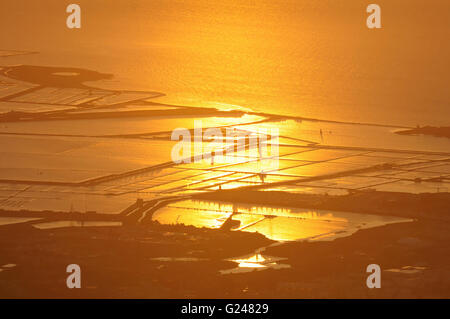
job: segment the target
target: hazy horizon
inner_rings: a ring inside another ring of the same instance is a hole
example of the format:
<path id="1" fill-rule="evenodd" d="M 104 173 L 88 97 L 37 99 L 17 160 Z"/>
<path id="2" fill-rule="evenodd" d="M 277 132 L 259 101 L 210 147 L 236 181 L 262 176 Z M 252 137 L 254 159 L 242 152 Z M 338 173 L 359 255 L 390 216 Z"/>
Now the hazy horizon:
<path id="1" fill-rule="evenodd" d="M 65 2 L 49 0 L 29 3 L 21 0 L 1 3 L 0 26 L 3 31 L 2 48 L 38 51 L 38 55 L 26 56 L 26 64 L 83 67 L 115 75 L 114 79 L 100 84 L 106 88 L 121 88 L 160 91 L 167 95 L 157 101 L 185 105 L 230 108 L 238 106 L 258 111 L 336 120 L 370 122 L 401 125 L 448 125 L 449 84 L 449 32 L 446 14 L 450 8 L 449 1 L 377 1 L 382 9 L 382 30 L 369 30 L 365 25 L 367 1 L 258 1 L 243 1 L 225 0 L 211 6 L 209 1 L 78 1 L 82 8 L 82 27 L 79 31 L 65 28 Z M 11 65 L 25 61 L 24 57 L 13 57 L 1 63 Z"/>

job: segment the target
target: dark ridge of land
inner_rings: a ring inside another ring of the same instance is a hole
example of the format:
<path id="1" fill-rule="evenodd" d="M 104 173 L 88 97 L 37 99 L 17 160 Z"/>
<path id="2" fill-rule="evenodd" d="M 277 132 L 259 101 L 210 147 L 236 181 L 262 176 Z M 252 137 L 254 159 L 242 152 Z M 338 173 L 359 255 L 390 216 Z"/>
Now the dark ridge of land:
<path id="1" fill-rule="evenodd" d="M 68 112 L 38 113 L 32 113 L 12 111 L 0 115 L 0 122 L 14 122 L 37 121 L 51 121 L 72 120 L 95 119 L 118 118 L 146 117 L 150 118 L 155 117 L 182 117 L 203 116 L 226 117 L 242 117 L 246 112 L 238 111 L 220 111 L 214 108 L 191 108 L 189 109 L 157 110 L 145 110 L 123 111 L 102 112 L 92 113 L 72 113 Z"/>
<path id="2" fill-rule="evenodd" d="M 346 195 L 326 195 L 304 194 L 297 194 L 281 191 L 260 191 L 224 190 L 211 193 L 206 193 L 192 196 L 197 199 L 212 200 L 270 205 L 317 209 L 330 210 L 383 215 L 391 215 L 409 218 L 434 219 L 450 221 L 450 193 L 424 193 L 418 194 L 374 191 L 363 191 L 351 192 Z"/>
<path id="3" fill-rule="evenodd" d="M 450 126 L 443 127 L 423 126 L 425 127 L 420 127 L 412 129 L 404 130 L 395 132 L 398 134 L 405 135 L 416 135 L 420 134 L 425 135 L 439 137 L 443 137 L 450 138 Z"/>

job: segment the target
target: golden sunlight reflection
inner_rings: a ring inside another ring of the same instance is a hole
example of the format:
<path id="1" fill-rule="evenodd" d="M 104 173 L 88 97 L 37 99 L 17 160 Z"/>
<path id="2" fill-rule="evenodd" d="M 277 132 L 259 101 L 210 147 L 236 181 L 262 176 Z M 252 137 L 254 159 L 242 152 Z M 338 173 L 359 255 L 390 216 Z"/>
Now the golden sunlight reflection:
<path id="1" fill-rule="evenodd" d="M 227 259 L 229 261 L 237 263 L 237 267 L 235 268 L 223 270 L 220 271 L 221 274 L 244 273 L 246 272 L 257 271 L 268 269 L 277 269 L 290 268 L 290 265 L 281 263 L 279 262 L 288 259 L 286 258 L 276 257 L 264 255 L 260 253 L 256 252 L 256 253 L 243 256 L 235 258 Z"/>
<path id="2" fill-rule="evenodd" d="M 315 210 L 276 206 L 266 206 L 237 203 L 214 202 L 206 201 L 187 200 L 168 205 L 155 213 L 152 219 L 164 224 L 183 224 L 197 227 L 220 228 L 230 219 L 235 221 L 233 231 L 257 232 L 268 238 L 279 242 L 305 240 L 309 241 L 328 240 L 351 235 L 359 229 L 369 228 L 392 223 L 411 221 L 405 218 L 352 213 L 335 211 Z M 253 261 L 248 259 L 241 261 L 245 264 Z M 261 258 L 256 255 L 255 259 Z"/>
<path id="3" fill-rule="evenodd" d="M 1 35 L 0 61 L 0 298 L 237 298 L 407 298 L 450 297 L 450 255 L 444 253 L 450 246 L 450 134 L 448 28 L 450 0 L 380 1 L 383 28 L 370 29 L 368 1 L 358 0 L 151 0 L 79 0 L 75 6 L 56 0 L 0 0 L 0 25 Z M 389 267 L 382 289 L 367 290 L 363 276 L 372 262 Z M 81 277 L 74 271 L 62 285 L 63 267 L 71 261 L 83 268 L 83 289 L 68 289 Z M 246 273 L 225 278 L 220 275 Z M 74 30 L 71 21 L 79 20 Z M 67 6 L 77 8 L 73 14 Z"/>
<path id="4" fill-rule="evenodd" d="M 238 267 L 245 268 L 263 268 L 267 267 L 267 266 L 263 264 L 266 260 L 261 254 L 258 253 L 248 258 L 241 259 L 241 258 L 233 259 L 231 260 L 237 263 L 238 263 Z"/>

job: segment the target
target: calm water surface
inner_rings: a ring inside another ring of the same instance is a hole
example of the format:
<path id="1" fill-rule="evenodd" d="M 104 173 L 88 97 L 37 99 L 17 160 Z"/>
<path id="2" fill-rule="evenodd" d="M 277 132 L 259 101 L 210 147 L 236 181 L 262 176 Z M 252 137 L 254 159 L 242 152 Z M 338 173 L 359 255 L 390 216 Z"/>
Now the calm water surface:
<path id="1" fill-rule="evenodd" d="M 65 28 L 65 3 L 57 0 L 30 1 L 18 0 L 0 4 L 0 29 L 4 30 L 1 43 L 2 49 L 19 49 L 40 51 L 38 55 L 14 57 L 0 60 L 2 65 L 19 63 L 84 67 L 115 74 L 115 79 L 101 83 L 102 87 L 154 90 L 166 93 L 159 101 L 181 104 L 227 108 L 241 107 L 270 112 L 342 120 L 415 125 L 420 124 L 449 125 L 449 43 L 449 31 L 447 18 L 450 2 L 443 0 L 377 1 L 382 9 L 382 30 L 368 30 L 365 25 L 367 1 L 327 1 L 288 0 L 273 1 L 227 0 L 216 2 L 202 0 L 146 1 L 142 0 L 94 1 L 80 0 L 76 2 L 82 7 L 82 29 L 76 31 Z"/>

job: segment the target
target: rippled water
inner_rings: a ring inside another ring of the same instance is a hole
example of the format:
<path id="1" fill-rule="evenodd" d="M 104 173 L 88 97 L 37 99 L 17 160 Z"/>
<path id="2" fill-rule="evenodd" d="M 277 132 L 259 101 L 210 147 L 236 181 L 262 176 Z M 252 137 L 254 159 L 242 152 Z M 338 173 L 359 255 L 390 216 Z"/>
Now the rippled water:
<path id="1" fill-rule="evenodd" d="M 419 0 L 381 2 L 383 29 L 370 31 L 365 25 L 367 1 L 302 0 L 258 1 L 227 0 L 214 2 L 204 0 L 150 1 L 139 0 L 95 1 L 79 0 L 82 10 L 82 29 L 76 31 L 67 29 L 64 24 L 66 3 L 55 0 L 30 1 L 18 0 L 3 3 L 0 12 L 0 28 L 8 31 L 2 37 L 2 48 L 11 49 L 36 50 L 41 54 L 4 58 L 2 64 L 20 63 L 83 67 L 114 74 L 115 79 L 103 82 L 103 87 L 155 90 L 168 94 L 161 101 L 184 104 L 230 108 L 238 106 L 269 112 L 344 120 L 404 124 L 449 124 L 449 73 L 448 14 L 450 3 L 444 0 L 425 1 Z"/>

